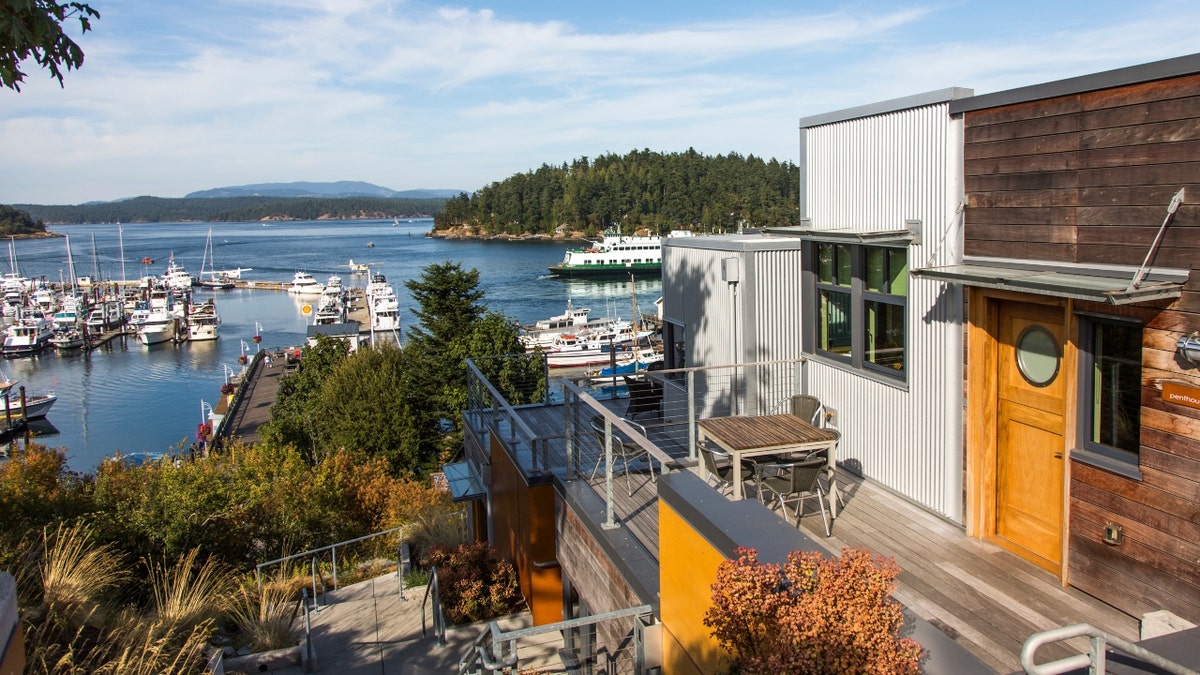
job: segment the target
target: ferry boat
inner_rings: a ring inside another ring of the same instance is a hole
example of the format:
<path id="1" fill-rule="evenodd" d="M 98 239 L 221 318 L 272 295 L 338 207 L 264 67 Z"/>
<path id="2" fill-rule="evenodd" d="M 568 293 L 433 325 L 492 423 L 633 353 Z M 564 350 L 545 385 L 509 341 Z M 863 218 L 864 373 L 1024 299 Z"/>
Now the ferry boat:
<path id="1" fill-rule="evenodd" d="M 603 240 L 590 242 L 587 247 L 574 248 L 566 251 L 562 262 L 548 268 L 553 275 L 569 277 L 600 277 L 626 275 L 630 273 L 641 273 L 660 274 L 662 258 L 661 248 L 662 238 L 656 235 L 644 236 L 623 236 L 618 229 L 605 230 Z M 692 236 L 692 232 L 685 230 L 674 230 L 667 236 Z"/>

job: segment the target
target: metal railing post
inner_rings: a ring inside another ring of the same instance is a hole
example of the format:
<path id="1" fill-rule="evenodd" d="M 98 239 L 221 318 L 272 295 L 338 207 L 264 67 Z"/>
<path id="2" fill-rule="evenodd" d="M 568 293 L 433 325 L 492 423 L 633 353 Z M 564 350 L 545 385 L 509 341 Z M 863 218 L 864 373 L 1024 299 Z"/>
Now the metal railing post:
<path id="1" fill-rule="evenodd" d="M 687 374 L 687 382 L 685 396 L 687 403 L 687 418 L 689 459 L 695 460 L 698 456 L 697 443 L 696 416 L 695 389 L 695 371 L 689 371 Z"/>
<path id="2" fill-rule="evenodd" d="M 320 610 L 317 600 L 318 596 L 317 591 L 317 559 L 315 555 L 311 560 L 311 571 L 313 598 L 313 604 L 315 611 L 319 612 Z"/>
<path id="3" fill-rule="evenodd" d="M 574 408 L 575 395 L 564 388 L 564 422 L 566 465 L 566 474 L 567 480 L 575 479 L 576 474 L 575 439 Z"/>
<path id="4" fill-rule="evenodd" d="M 619 527 L 614 518 L 613 473 L 613 432 L 611 419 L 606 416 L 604 425 L 605 435 L 605 521 L 601 526 L 605 529 L 614 529 Z"/>
<path id="5" fill-rule="evenodd" d="M 338 575 L 337 558 L 336 553 L 337 547 L 335 544 L 332 549 L 332 564 L 333 568 L 332 572 L 333 576 L 333 589 L 336 590 L 338 589 Z"/>

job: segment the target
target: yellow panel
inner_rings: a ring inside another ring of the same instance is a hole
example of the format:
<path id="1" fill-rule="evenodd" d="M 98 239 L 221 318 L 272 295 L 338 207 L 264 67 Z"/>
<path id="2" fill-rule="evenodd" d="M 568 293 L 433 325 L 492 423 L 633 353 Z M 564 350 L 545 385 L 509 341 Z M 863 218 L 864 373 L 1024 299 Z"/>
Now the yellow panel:
<path id="1" fill-rule="evenodd" d="M 711 585 L 715 582 L 718 566 L 726 559 L 661 499 L 659 503 L 660 599 L 660 612 L 664 629 L 664 673 L 713 673 L 728 670 L 728 657 L 703 623 L 705 613 L 711 605 Z"/>

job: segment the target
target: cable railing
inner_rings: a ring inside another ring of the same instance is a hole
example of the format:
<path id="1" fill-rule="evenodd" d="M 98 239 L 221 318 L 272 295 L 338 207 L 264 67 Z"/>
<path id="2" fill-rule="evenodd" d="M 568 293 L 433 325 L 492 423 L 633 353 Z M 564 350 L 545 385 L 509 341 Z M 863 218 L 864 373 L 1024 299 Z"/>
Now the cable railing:
<path id="1" fill-rule="evenodd" d="M 1121 651 L 1163 671 L 1176 675 L 1200 675 L 1200 672 L 1170 660 L 1122 638 L 1108 634 L 1088 624 L 1075 624 L 1036 633 L 1030 636 L 1023 646 L 1020 657 L 1022 666 L 1028 675 L 1058 675 L 1087 668 L 1089 675 L 1105 675 L 1107 666 L 1107 652 L 1109 648 Z M 1078 637 L 1089 637 L 1088 653 L 1078 654 L 1042 664 L 1035 663 L 1035 656 L 1038 649 L 1045 645 Z"/>

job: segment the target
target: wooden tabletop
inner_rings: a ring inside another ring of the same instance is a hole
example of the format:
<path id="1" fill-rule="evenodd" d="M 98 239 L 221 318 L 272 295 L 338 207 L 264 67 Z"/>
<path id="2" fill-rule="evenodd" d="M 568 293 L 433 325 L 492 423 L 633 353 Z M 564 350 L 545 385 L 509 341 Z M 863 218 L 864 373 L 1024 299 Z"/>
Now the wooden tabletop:
<path id="1" fill-rule="evenodd" d="M 735 451 L 833 441 L 838 438 L 837 432 L 819 428 L 791 414 L 720 417 L 697 420 L 697 424 L 709 435 L 720 442 L 727 450 Z"/>

